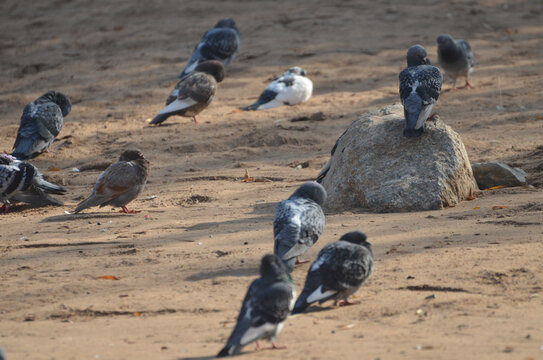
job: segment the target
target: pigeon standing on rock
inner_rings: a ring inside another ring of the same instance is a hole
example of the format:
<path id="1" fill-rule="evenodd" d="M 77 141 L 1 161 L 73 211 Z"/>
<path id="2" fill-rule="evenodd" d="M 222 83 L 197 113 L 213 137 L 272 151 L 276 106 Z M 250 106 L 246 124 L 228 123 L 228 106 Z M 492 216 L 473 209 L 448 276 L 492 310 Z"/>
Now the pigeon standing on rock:
<path id="1" fill-rule="evenodd" d="M 469 77 L 473 69 L 475 63 L 474 54 L 471 47 L 467 41 L 463 40 L 454 40 L 449 34 L 441 34 L 437 39 L 438 47 L 437 52 L 439 65 L 443 68 L 446 76 L 451 78 L 453 82 L 452 91 L 456 90 L 456 81 L 457 77 L 465 77 L 466 79 L 465 87 L 471 88 L 472 87 L 469 81 Z"/>
<path id="2" fill-rule="evenodd" d="M 357 231 L 344 234 L 337 242 L 327 244 L 319 253 L 308 272 L 303 290 L 295 304 L 292 314 L 302 313 L 311 304 L 317 302 L 322 303 L 328 300 L 336 300 L 336 305 L 350 305 L 358 303 L 347 298 L 356 292 L 371 275 L 373 271 L 373 255 L 370 243 L 366 241 L 366 235 Z"/>
<path id="3" fill-rule="evenodd" d="M 441 91 L 442 79 L 442 75 L 439 69 L 431 65 L 428 59 L 426 50 L 421 45 L 415 45 L 410 47 L 407 53 L 407 68 L 400 72 L 399 77 L 399 91 L 402 104 L 404 108 L 404 112 L 406 123 L 403 133 L 405 137 L 420 137 L 424 131 L 424 125 L 427 119 L 431 116 L 433 107 L 437 101 Z"/>
<path id="4" fill-rule="evenodd" d="M 180 79 L 193 72 L 200 63 L 207 60 L 219 60 L 225 67 L 235 58 L 240 46 L 240 38 L 238 30 L 235 25 L 234 19 L 226 18 L 220 20 L 214 27 L 210 29 L 204 34 L 199 43 L 195 48 L 187 64 L 179 76 Z"/>
<path id="5" fill-rule="evenodd" d="M 71 102 L 64 94 L 54 91 L 49 91 L 25 106 L 21 119 L 12 155 L 21 160 L 32 158 L 47 150 L 62 128 L 64 117 L 68 115 L 71 109 Z"/>
<path id="6" fill-rule="evenodd" d="M 77 213 L 84 209 L 98 205 L 101 207 L 108 205 L 123 208 L 120 212 L 127 213 L 139 213 L 140 211 L 134 210 L 130 210 L 125 206 L 137 197 L 144 189 L 147 179 L 149 162 L 139 150 L 126 150 L 121 155 L 118 161 L 110 166 L 100 174 L 90 196 L 79 204 L 73 212 Z"/>
<path id="7" fill-rule="evenodd" d="M 295 264 L 309 261 L 301 261 L 297 258 L 302 255 L 316 242 L 323 231 L 325 224 L 325 216 L 321 208 L 326 198 L 326 192 L 323 186 L 315 182 L 307 182 L 302 185 L 286 200 L 281 201 L 277 206 L 274 218 L 274 252 L 279 258 L 285 262 L 289 271 L 293 270 Z"/>
<path id="8" fill-rule="evenodd" d="M 256 341 L 257 349 L 261 349 L 257 340 L 267 339 L 272 342 L 272 349 L 286 348 L 277 346 L 274 342 L 290 312 L 292 311 L 296 295 L 292 280 L 284 264 L 276 255 L 268 254 L 262 258 L 260 269 L 260 278 L 253 281 L 250 286 L 245 297 L 235 326 L 225 346 L 216 357 L 223 357 L 236 355 L 240 353 L 242 347 Z"/>
<path id="9" fill-rule="evenodd" d="M 195 123 L 197 123 L 196 115 L 206 108 L 210 104 L 214 97 L 217 89 L 217 83 L 220 83 L 224 78 L 224 66 L 218 61 L 213 60 L 209 61 L 201 62 L 191 74 L 181 79 L 170 94 L 166 101 L 166 105 L 153 119 L 149 124 L 160 124 L 171 116 L 175 115 L 187 117 L 192 117 Z"/>
<path id="10" fill-rule="evenodd" d="M 261 94 L 256 102 L 246 107 L 240 109 L 245 111 L 252 110 L 260 110 L 273 108 L 284 105 L 296 105 L 306 101 L 311 97 L 313 89 L 312 81 L 308 78 L 305 70 L 299 67 L 292 67 L 282 75 L 272 81 Z"/>
<path id="11" fill-rule="evenodd" d="M 31 164 L 24 161 L 20 161 L 9 155 L 5 154 L 0 154 L 0 201 L 4 203 L 0 209 L 0 213 L 7 213 L 9 209 L 9 204 L 13 201 L 17 201 L 29 203 L 39 206 L 52 205 L 63 205 L 63 203 L 47 195 L 48 194 L 63 194 L 67 191 L 64 187 L 53 184 L 44 180 L 43 176 L 36 167 Z"/>

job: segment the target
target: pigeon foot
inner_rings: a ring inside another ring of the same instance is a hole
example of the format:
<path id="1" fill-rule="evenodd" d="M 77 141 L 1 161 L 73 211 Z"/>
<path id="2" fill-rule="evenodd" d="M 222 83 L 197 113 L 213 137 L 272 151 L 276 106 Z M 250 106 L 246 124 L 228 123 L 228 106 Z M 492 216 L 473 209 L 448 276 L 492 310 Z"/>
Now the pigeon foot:
<path id="1" fill-rule="evenodd" d="M 0 208 L 0 214 L 8 214 L 9 210 L 9 206 L 7 204 L 3 204 Z"/>
<path id="2" fill-rule="evenodd" d="M 473 87 L 467 79 L 464 87 L 464 88 L 473 89 Z"/>
<path id="3" fill-rule="evenodd" d="M 268 347 L 261 347 L 258 341 L 256 343 L 257 347 L 257 351 L 266 350 L 283 350 L 289 348 L 285 345 L 277 345 L 276 343 L 272 342 L 271 341 L 272 346 Z"/>
<path id="4" fill-rule="evenodd" d="M 195 124 L 199 124 L 199 123 L 196 118 L 196 116 L 193 116 L 192 118 Z"/>
<path id="5" fill-rule="evenodd" d="M 299 265 L 302 264 L 307 263 L 310 261 L 308 260 L 300 260 L 299 257 L 296 257 L 296 260 L 295 265 Z"/>
<path id="6" fill-rule="evenodd" d="M 360 301 L 356 300 L 336 300 L 335 303 L 336 306 L 343 306 L 356 305 L 361 303 Z"/>
<path id="7" fill-rule="evenodd" d="M 123 206 L 122 208 L 123 209 L 118 212 L 130 214 L 136 214 L 142 212 L 139 210 L 131 210 L 126 207 L 127 206 Z"/>

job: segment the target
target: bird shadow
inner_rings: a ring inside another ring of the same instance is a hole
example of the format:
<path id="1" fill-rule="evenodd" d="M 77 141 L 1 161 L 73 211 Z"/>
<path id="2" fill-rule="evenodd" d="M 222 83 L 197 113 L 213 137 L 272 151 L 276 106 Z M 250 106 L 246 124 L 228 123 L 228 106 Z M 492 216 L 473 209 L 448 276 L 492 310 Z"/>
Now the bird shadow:
<path id="1" fill-rule="evenodd" d="M 333 310 L 339 308 L 335 306 L 310 306 L 312 307 L 308 307 L 303 313 L 292 315 L 295 316 L 307 314 L 324 312 Z"/>
<path id="2" fill-rule="evenodd" d="M 215 359 L 216 357 L 216 355 L 211 355 L 213 356 L 203 356 L 189 357 L 185 357 L 179 358 L 176 360 L 206 360 Z"/>
<path id="3" fill-rule="evenodd" d="M 229 277 L 227 276 L 236 277 L 250 277 L 255 276 L 259 274 L 259 270 L 256 268 L 240 268 L 238 269 L 222 269 L 213 271 L 205 272 L 200 272 L 189 276 L 184 280 L 189 281 L 198 281 L 217 278 L 218 277 Z"/>
<path id="4" fill-rule="evenodd" d="M 39 222 L 41 223 L 52 222 L 59 222 L 75 220 L 82 219 L 96 219 L 111 218 L 115 218 L 127 216 L 130 216 L 130 214 L 104 213 L 86 213 L 84 214 L 67 214 L 57 215 L 45 218 Z"/>

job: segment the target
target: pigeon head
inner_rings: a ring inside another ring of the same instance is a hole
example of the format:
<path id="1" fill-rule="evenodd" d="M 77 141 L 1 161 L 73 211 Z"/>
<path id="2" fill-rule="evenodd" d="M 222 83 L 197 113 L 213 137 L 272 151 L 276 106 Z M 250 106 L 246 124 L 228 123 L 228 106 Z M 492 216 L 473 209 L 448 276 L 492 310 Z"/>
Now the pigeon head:
<path id="1" fill-rule="evenodd" d="M 412 46 L 408 49 L 406 58 L 408 67 L 421 65 L 428 64 L 429 66 L 430 62 L 427 57 L 427 53 L 425 49 L 425 48 L 420 45 L 415 45 L 413 46 Z"/>
<path id="2" fill-rule="evenodd" d="M 232 28 L 237 30 L 236 25 L 234 20 L 230 18 L 226 18 L 219 20 L 217 23 L 214 27 L 217 28 Z"/>
<path id="3" fill-rule="evenodd" d="M 141 151 L 132 149 L 123 152 L 119 158 L 119 161 L 129 161 L 142 160 L 146 160 Z"/>
<path id="4" fill-rule="evenodd" d="M 280 259 L 277 255 L 273 254 L 267 254 L 262 258 L 260 268 L 260 273 L 261 277 L 278 277 L 285 274 L 288 274 L 288 270 L 285 264 Z"/>
<path id="5" fill-rule="evenodd" d="M 296 197 L 301 198 L 305 198 L 310 199 L 322 206 L 326 199 L 327 195 L 326 191 L 322 185 L 314 181 L 310 181 L 303 184 L 292 194 L 290 198 L 294 198 Z"/>
<path id="6" fill-rule="evenodd" d="M 220 62 L 215 60 L 209 60 L 200 63 L 195 69 L 195 72 L 201 72 L 206 73 L 214 77 L 216 81 L 220 83 L 224 79 L 225 73 L 224 65 Z"/>
<path id="7" fill-rule="evenodd" d="M 71 110 L 71 103 L 67 96 L 60 92 L 52 91 L 48 91 L 35 101 L 40 103 L 47 102 L 53 102 L 59 106 L 61 110 L 63 116 L 67 116 Z"/>
<path id="8" fill-rule="evenodd" d="M 439 47 L 448 47 L 452 45 L 454 45 L 454 41 L 452 37 L 450 35 L 446 34 L 442 34 L 438 36 L 437 41 Z"/>
<path id="9" fill-rule="evenodd" d="M 370 244 L 366 241 L 367 238 L 365 234 L 359 231 L 353 231 L 345 234 L 341 236 L 339 240 L 348 242 L 360 245 L 366 244 Z"/>
<path id="10" fill-rule="evenodd" d="M 294 74 L 302 76 L 307 76 L 307 72 L 303 68 L 299 67 L 292 67 L 287 70 L 285 74 Z"/>

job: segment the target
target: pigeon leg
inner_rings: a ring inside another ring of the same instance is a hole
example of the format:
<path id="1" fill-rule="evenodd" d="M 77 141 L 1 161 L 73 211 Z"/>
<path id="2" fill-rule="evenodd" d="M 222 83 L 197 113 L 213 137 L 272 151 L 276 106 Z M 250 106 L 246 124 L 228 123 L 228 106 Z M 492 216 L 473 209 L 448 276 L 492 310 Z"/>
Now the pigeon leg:
<path id="1" fill-rule="evenodd" d="M 123 205 L 122 210 L 120 210 L 121 213 L 134 214 L 140 213 L 142 211 L 138 210 L 129 210 L 125 205 L 124 207 Z"/>
<path id="2" fill-rule="evenodd" d="M 194 116 L 192 117 L 195 124 L 198 124 L 199 123 L 196 118 L 196 116 Z"/>
<path id="3" fill-rule="evenodd" d="M 283 350 L 289 348 L 285 345 L 278 345 L 273 342 L 271 342 L 272 346 L 270 347 L 266 347 L 262 348 L 259 344 L 257 350 Z"/>
<path id="4" fill-rule="evenodd" d="M 349 300 L 339 300 L 339 299 L 335 301 L 335 305 L 338 306 L 344 306 L 360 304 L 360 301 L 356 300 L 355 301 Z"/>
<path id="5" fill-rule="evenodd" d="M 9 210 L 9 205 L 7 204 L 3 204 L 1 208 L 0 206 L 0 214 L 8 214 Z"/>
<path id="6" fill-rule="evenodd" d="M 257 339 L 256 344 L 256 350 L 258 351 L 262 350 L 262 346 L 261 348 L 259 341 Z"/>
<path id="7" fill-rule="evenodd" d="M 296 257 L 296 260 L 295 265 L 299 265 L 302 264 L 307 263 L 310 261 L 308 260 L 300 260 L 299 257 Z"/>
<path id="8" fill-rule="evenodd" d="M 466 79 L 465 88 L 471 89 L 473 88 L 468 79 Z"/>

